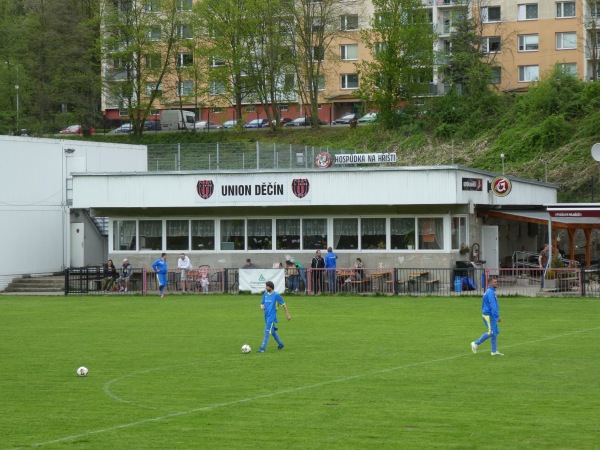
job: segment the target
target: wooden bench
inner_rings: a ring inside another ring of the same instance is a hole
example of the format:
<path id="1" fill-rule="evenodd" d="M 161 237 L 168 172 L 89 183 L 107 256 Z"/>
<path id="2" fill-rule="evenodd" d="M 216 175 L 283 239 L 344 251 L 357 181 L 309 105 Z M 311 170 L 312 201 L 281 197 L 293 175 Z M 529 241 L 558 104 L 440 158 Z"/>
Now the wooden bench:
<path id="1" fill-rule="evenodd" d="M 344 285 L 348 286 L 348 290 L 351 290 L 361 292 L 365 292 L 367 289 L 367 287 L 370 282 L 371 281 L 369 277 L 365 277 L 364 279 L 360 280 L 354 280 L 346 281 L 345 280 Z"/>
<path id="2" fill-rule="evenodd" d="M 426 292 L 430 292 L 439 291 L 440 283 L 440 281 L 438 280 L 429 280 L 425 282 L 426 288 Z"/>

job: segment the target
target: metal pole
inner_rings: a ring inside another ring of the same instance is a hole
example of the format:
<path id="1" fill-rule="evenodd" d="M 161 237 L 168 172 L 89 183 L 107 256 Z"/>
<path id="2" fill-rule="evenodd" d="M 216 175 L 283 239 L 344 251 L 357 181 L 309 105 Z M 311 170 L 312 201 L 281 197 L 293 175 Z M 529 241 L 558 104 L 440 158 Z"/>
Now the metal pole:
<path id="1" fill-rule="evenodd" d="M 216 146 L 216 150 L 217 166 L 217 170 L 220 170 L 220 155 L 219 151 L 220 151 L 219 143 L 217 141 Z"/>
<path id="2" fill-rule="evenodd" d="M 179 171 L 180 171 L 181 165 L 181 154 L 180 143 L 178 143 L 177 157 L 176 166 L 176 170 Z"/>
<path id="3" fill-rule="evenodd" d="M 260 169 L 259 158 L 259 143 L 260 142 L 256 141 L 256 169 L 258 170 Z"/>

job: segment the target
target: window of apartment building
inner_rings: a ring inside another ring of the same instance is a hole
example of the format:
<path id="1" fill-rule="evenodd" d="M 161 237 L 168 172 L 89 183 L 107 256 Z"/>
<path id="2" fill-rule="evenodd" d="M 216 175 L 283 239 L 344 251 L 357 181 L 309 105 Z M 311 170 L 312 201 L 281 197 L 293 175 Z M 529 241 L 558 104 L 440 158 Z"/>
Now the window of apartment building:
<path id="1" fill-rule="evenodd" d="M 285 104 L 287 105 L 278 105 L 278 108 L 280 112 L 287 112 L 289 109 L 289 105 Z"/>
<path id="2" fill-rule="evenodd" d="M 518 82 L 533 82 L 539 79 L 539 65 L 532 65 L 530 66 L 518 66 Z"/>
<path id="3" fill-rule="evenodd" d="M 341 18 L 340 30 L 345 31 L 359 30 L 358 29 L 358 15 L 342 15 Z"/>
<path id="4" fill-rule="evenodd" d="M 248 250 L 272 250 L 272 219 L 248 219 L 247 222 Z"/>
<path id="5" fill-rule="evenodd" d="M 590 3 L 588 6 L 591 18 L 599 18 L 600 16 L 600 3 Z"/>
<path id="6" fill-rule="evenodd" d="M 216 81 L 214 80 L 209 82 L 209 95 L 220 95 L 225 94 L 225 83 L 222 81 Z"/>
<path id="7" fill-rule="evenodd" d="M 358 74 L 343 74 L 340 76 L 341 82 L 341 89 L 357 89 L 359 86 Z"/>
<path id="8" fill-rule="evenodd" d="M 533 20 L 538 19 L 538 3 L 532 3 L 530 4 L 522 4 L 518 5 L 518 20 Z"/>
<path id="9" fill-rule="evenodd" d="M 290 92 L 294 90 L 295 86 L 295 75 L 293 74 L 285 74 L 283 78 L 283 82 L 282 84 L 284 93 L 285 92 Z"/>
<path id="10" fill-rule="evenodd" d="M 489 6 L 481 8 L 481 14 L 482 22 L 484 23 L 497 22 L 501 21 L 501 6 Z"/>
<path id="11" fill-rule="evenodd" d="M 225 60 L 216 56 L 212 56 L 214 57 L 211 57 L 210 64 L 211 67 L 217 67 L 224 66 L 225 64 Z"/>
<path id="12" fill-rule="evenodd" d="M 535 34 L 530 35 L 518 35 L 518 47 L 519 51 L 537 51 L 539 48 L 539 35 Z"/>
<path id="13" fill-rule="evenodd" d="M 490 37 L 483 37 L 482 49 L 483 53 L 496 53 L 500 51 L 501 47 L 501 36 L 494 36 Z"/>
<path id="14" fill-rule="evenodd" d="M 345 45 L 341 45 L 340 48 L 340 54 L 341 60 L 358 60 L 358 44 L 347 44 Z"/>
<path id="15" fill-rule="evenodd" d="M 189 80 L 188 80 L 178 83 L 178 95 L 183 97 L 192 95 L 193 93 L 193 81 Z"/>
<path id="16" fill-rule="evenodd" d="M 146 12 L 153 13 L 159 12 L 160 10 L 160 4 L 161 0 L 146 0 L 144 4 L 144 8 Z"/>
<path id="17" fill-rule="evenodd" d="M 323 46 L 314 46 L 312 47 L 311 48 L 311 52 L 312 60 L 315 61 L 323 61 L 325 58 L 325 50 Z"/>
<path id="18" fill-rule="evenodd" d="M 159 53 L 151 53 L 153 54 L 149 54 L 145 55 L 145 63 L 146 69 L 151 70 L 155 70 L 160 69 L 161 65 L 161 54 Z"/>
<path id="19" fill-rule="evenodd" d="M 492 74 L 490 81 L 493 84 L 500 84 L 502 81 L 502 72 L 501 67 L 493 67 L 491 68 Z"/>
<path id="20" fill-rule="evenodd" d="M 317 77 L 316 81 L 317 85 L 317 90 L 322 92 L 325 88 L 325 76 L 322 74 Z M 306 89 L 308 92 L 311 88 L 311 84 L 312 78 L 311 78 L 306 85 Z"/>
<path id="21" fill-rule="evenodd" d="M 323 21 L 321 17 L 313 17 L 311 23 L 311 32 L 314 33 L 319 33 L 324 31 L 324 26 Z"/>
<path id="22" fill-rule="evenodd" d="M 556 49 L 577 49 L 577 39 L 576 32 L 563 32 L 561 33 L 556 33 Z"/>
<path id="23" fill-rule="evenodd" d="M 153 27 L 148 31 L 147 36 L 148 40 L 153 41 L 160 41 L 161 37 L 161 30 L 160 26 L 155 26 L 157 27 Z"/>
<path id="24" fill-rule="evenodd" d="M 383 54 L 386 50 L 387 46 L 387 42 L 375 42 L 373 49 L 373 54 L 376 58 L 379 55 Z"/>
<path id="25" fill-rule="evenodd" d="M 146 94 L 149 98 L 155 90 L 156 92 L 156 96 L 158 97 L 162 96 L 162 83 L 148 83 L 146 86 Z"/>
<path id="26" fill-rule="evenodd" d="M 197 251 L 215 250 L 215 228 L 213 220 L 191 220 L 191 238 L 192 250 Z"/>
<path id="27" fill-rule="evenodd" d="M 177 0 L 177 10 L 180 11 L 190 11 L 192 8 L 192 0 Z"/>
<path id="28" fill-rule="evenodd" d="M 575 17 L 576 13 L 576 7 L 575 2 L 557 2 L 556 5 L 557 8 L 556 13 L 556 17 L 559 18 Z"/>
<path id="29" fill-rule="evenodd" d="M 469 242 L 467 230 L 467 216 L 456 216 L 451 218 L 451 243 L 452 249 L 456 250 L 460 249 L 464 245 L 468 245 Z"/>
<path id="30" fill-rule="evenodd" d="M 560 70 L 564 73 L 567 74 L 574 76 L 577 76 L 577 64 L 575 63 L 559 63 L 558 65 Z"/>
<path id="31" fill-rule="evenodd" d="M 191 29 L 188 25 L 180 24 L 177 27 L 177 35 L 182 39 L 191 39 L 192 37 L 192 33 Z"/>
<path id="32" fill-rule="evenodd" d="M 177 63 L 176 63 L 178 68 L 191 67 L 193 64 L 193 54 L 184 52 L 180 52 L 177 56 Z"/>
<path id="33" fill-rule="evenodd" d="M 251 113 L 255 112 L 255 105 L 247 105 L 245 108 L 245 112 L 247 113 Z"/>

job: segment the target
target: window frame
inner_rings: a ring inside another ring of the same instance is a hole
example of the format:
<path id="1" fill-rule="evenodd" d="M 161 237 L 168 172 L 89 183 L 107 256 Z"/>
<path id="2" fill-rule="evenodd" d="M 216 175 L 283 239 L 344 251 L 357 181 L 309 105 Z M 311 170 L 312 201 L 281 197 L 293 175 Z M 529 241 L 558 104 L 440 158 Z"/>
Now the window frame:
<path id="1" fill-rule="evenodd" d="M 559 32 L 555 33 L 555 40 L 556 50 L 576 50 L 577 48 L 577 33 L 575 32 Z M 565 42 L 565 36 L 566 36 L 569 35 L 571 39 L 572 38 L 574 37 L 574 46 L 572 47 L 566 47 L 564 46 Z M 559 42 L 560 40 L 560 45 L 562 45 L 563 46 L 559 46 Z"/>
<path id="2" fill-rule="evenodd" d="M 350 74 L 340 74 L 340 89 L 345 90 L 352 90 L 359 89 L 360 85 L 360 82 L 359 77 L 357 73 L 354 73 Z M 351 86 L 350 84 L 349 77 L 355 77 L 356 79 L 356 86 Z"/>
<path id="3" fill-rule="evenodd" d="M 501 36 L 484 36 L 483 39 L 482 48 L 482 52 L 486 54 L 494 54 L 499 53 L 501 52 L 502 42 Z M 497 46 L 498 46 L 497 50 L 490 50 L 491 45 L 489 44 L 493 40 L 497 40 Z"/>
<path id="4" fill-rule="evenodd" d="M 518 51 L 521 52 L 534 52 L 539 51 L 539 34 L 526 34 L 518 35 Z M 536 49 L 527 49 L 527 46 L 533 44 L 528 44 L 525 42 L 527 37 L 534 37 L 534 35 L 537 39 Z"/>
<path id="5" fill-rule="evenodd" d="M 577 6 L 575 1 L 558 1 L 560 2 L 556 2 L 556 17 L 557 19 L 568 18 L 575 18 L 576 16 L 576 10 Z M 572 5 L 573 9 L 573 15 L 564 15 L 565 7 L 566 3 Z"/>
<path id="6" fill-rule="evenodd" d="M 358 44 L 341 44 L 340 47 L 340 59 L 343 61 L 358 61 L 359 59 L 358 53 L 359 49 Z M 351 48 L 349 47 L 355 48 L 356 56 L 354 57 L 349 57 L 348 54 L 348 48 Z"/>
<path id="7" fill-rule="evenodd" d="M 340 30 L 343 31 L 358 31 L 359 29 L 359 15 L 357 14 L 345 14 L 340 16 Z M 354 28 L 348 26 L 350 21 L 350 25 L 353 25 L 354 17 L 356 20 L 356 27 Z M 352 18 L 352 20 L 348 19 Z"/>
<path id="8" fill-rule="evenodd" d="M 535 82 L 539 80 L 539 65 L 522 65 L 518 66 L 518 82 L 523 83 L 528 83 Z M 525 71 L 527 68 L 531 68 L 536 66 L 537 70 L 537 76 L 533 79 L 525 79 L 524 74 L 525 76 Z"/>
<path id="9" fill-rule="evenodd" d="M 487 6 L 482 8 L 482 23 L 494 23 L 501 22 L 501 6 Z M 490 20 L 489 18 L 490 14 L 490 10 L 494 10 L 495 12 L 496 8 L 498 11 L 498 19 L 494 19 Z"/>
<path id="10" fill-rule="evenodd" d="M 517 21 L 524 21 L 539 20 L 539 5 L 536 1 L 536 3 L 528 3 L 518 4 L 517 7 L 518 8 L 517 15 Z M 527 15 L 527 11 L 528 7 L 532 7 L 535 6 L 536 12 L 536 17 L 532 18 L 528 18 Z"/>

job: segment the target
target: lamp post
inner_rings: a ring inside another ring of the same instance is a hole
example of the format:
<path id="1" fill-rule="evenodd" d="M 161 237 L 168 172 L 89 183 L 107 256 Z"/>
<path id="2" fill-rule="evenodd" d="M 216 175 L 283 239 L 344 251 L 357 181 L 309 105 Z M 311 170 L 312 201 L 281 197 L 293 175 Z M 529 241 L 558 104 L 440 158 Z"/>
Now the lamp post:
<path id="1" fill-rule="evenodd" d="M 16 75 L 17 73 L 15 89 L 16 89 L 16 124 L 17 132 L 20 136 L 19 117 L 19 73 L 18 66 L 16 66 Z"/>
<path id="2" fill-rule="evenodd" d="M 501 156 L 502 164 L 502 172 L 503 176 L 505 174 L 504 165 L 505 154 L 503 153 L 499 156 Z"/>

